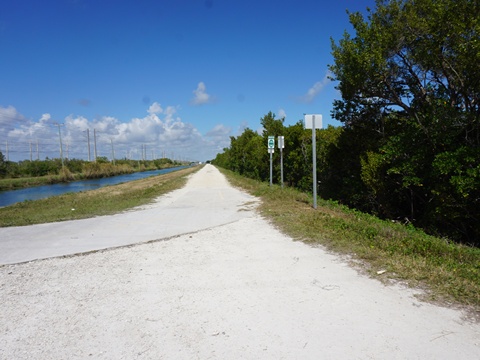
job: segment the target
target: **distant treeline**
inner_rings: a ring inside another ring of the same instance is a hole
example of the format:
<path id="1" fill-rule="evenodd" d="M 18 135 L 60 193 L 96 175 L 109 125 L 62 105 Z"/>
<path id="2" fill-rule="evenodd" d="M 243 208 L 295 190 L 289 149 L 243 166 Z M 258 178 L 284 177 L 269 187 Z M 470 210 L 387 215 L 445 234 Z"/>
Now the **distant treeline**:
<path id="1" fill-rule="evenodd" d="M 86 179 L 108 177 L 117 175 L 149 170 L 154 170 L 177 166 L 182 164 L 171 160 L 167 158 L 152 160 L 138 160 L 118 159 L 114 163 L 103 157 L 98 157 L 96 161 L 91 162 L 78 159 L 58 159 L 35 160 L 35 161 L 26 160 L 17 162 L 6 161 L 4 156 L 0 151 L 0 179 L 4 179 L 0 182 L 0 190 L 50 183 Z M 13 181 L 19 179 L 29 179 L 24 181 Z"/>

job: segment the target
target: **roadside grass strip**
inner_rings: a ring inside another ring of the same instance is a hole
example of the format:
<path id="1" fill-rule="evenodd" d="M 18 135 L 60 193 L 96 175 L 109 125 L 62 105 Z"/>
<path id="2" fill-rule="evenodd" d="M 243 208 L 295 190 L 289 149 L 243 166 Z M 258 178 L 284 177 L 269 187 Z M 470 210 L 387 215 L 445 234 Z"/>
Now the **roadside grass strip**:
<path id="1" fill-rule="evenodd" d="M 478 317 L 480 313 L 480 249 L 451 242 L 447 239 L 431 236 L 418 229 L 388 220 L 383 220 L 347 207 L 334 202 L 321 199 L 317 199 L 317 210 L 313 209 L 311 196 L 294 189 L 260 182 L 240 176 L 228 170 L 219 169 L 228 179 L 233 186 L 239 187 L 262 199 L 262 203 L 259 208 L 262 215 L 271 220 L 276 227 L 293 238 L 307 243 L 324 246 L 329 250 L 349 257 L 356 266 L 370 275 L 383 281 L 401 281 L 411 287 L 420 288 L 425 291 L 424 300 L 433 301 L 444 304 L 470 306 Z"/>

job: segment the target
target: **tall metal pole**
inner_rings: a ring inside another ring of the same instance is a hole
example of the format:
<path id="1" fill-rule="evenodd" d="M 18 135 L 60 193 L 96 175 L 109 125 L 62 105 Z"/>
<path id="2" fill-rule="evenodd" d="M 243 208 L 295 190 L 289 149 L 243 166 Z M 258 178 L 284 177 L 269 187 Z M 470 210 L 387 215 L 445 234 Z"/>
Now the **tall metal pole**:
<path id="1" fill-rule="evenodd" d="M 113 165 L 115 165 L 115 155 L 114 150 L 113 139 L 111 139 L 111 143 L 112 159 Z"/>
<path id="2" fill-rule="evenodd" d="M 91 159 L 90 143 L 89 130 L 89 129 L 87 129 L 87 137 L 88 153 L 88 160 L 90 163 Z"/>
<path id="3" fill-rule="evenodd" d="M 8 144 L 8 140 L 6 140 L 6 159 L 8 163 L 9 160 L 9 151 Z"/>
<path id="4" fill-rule="evenodd" d="M 60 126 L 62 124 L 57 123 L 59 134 L 60 150 L 60 154 L 62 166 L 62 169 L 64 169 L 64 165 L 63 152 L 62 139 L 61 135 L 61 131 Z"/>
<path id="5" fill-rule="evenodd" d="M 283 156 L 284 140 L 284 136 L 278 136 L 278 147 L 280 151 L 280 156 L 281 174 L 281 185 L 282 189 L 284 187 L 283 174 Z"/>
<path id="6" fill-rule="evenodd" d="M 313 208 L 317 210 L 317 181 L 316 160 L 316 130 L 315 119 L 315 115 L 313 115 L 312 118 L 312 146 L 313 168 Z"/>
<path id="7" fill-rule="evenodd" d="M 282 189 L 284 187 L 283 172 L 283 148 L 280 148 L 281 164 L 281 185 Z"/>
<path id="8" fill-rule="evenodd" d="M 97 147 L 96 142 L 97 144 L 96 139 L 96 130 L 94 127 L 94 160 L 96 163 L 97 159 Z"/>
<path id="9" fill-rule="evenodd" d="M 271 148 L 269 152 L 270 154 L 270 186 L 272 186 L 273 169 L 272 162 L 272 155 L 273 155 L 271 150 Z"/>

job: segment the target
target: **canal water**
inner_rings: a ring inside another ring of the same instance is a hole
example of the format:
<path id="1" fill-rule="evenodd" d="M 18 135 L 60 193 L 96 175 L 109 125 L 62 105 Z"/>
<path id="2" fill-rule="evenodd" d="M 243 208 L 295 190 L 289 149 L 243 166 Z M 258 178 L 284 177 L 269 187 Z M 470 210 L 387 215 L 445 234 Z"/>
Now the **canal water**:
<path id="1" fill-rule="evenodd" d="M 70 192 L 78 192 L 96 189 L 104 186 L 117 184 L 145 178 L 156 175 L 164 174 L 185 168 L 185 166 L 179 167 L 158 170 L 139 172 L 111 177 L 96 179 L 92 179 L 77 181 L 66 183 L 60 183 L 49 185 L 39 186 L 15 190 L 4 191 L 0 191 L 0 207 L 11 205 L 20 202 L 28 200 L 35 200 L 63 194 Z"/>

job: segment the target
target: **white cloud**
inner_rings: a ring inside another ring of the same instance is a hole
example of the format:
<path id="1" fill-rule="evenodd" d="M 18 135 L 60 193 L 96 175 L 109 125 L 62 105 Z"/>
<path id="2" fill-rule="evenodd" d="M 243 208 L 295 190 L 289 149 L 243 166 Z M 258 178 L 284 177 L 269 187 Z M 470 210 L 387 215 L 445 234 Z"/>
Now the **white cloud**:
<path id="1" fill-rule="evenodd" d="M 230 136 L 233 130 L 229 127 L 227 127 L 222 124 L 217 124 L 214 128 L 207 132 L 205 136 L 207 140 L 207 145 L 213 149 L 215 153 L 224 151 L 222 149 L 229 147 L 230 143 Z"/>
<path id="2" fill-rule="evenodd" d="M 206 91 L 206 87 L 204 83 L 200 82 L 197 87 L 193 92 L 194 96 L 192 100 L 191 99 L 191 104 L 196 105 L 200 105 L 209 103 L 212 101 L 212 97 Z"/>
<path id="3" fill-rule="evenodd" d="M 165 117 L 164 121 L 167 123 L 169 123 L 176 120 L 179 121 L 181 120 L 180 117 L 175 117 L 175 115 L 177 112 L 178 107 L 171 106 L 167 106 L 166 110 L 165 111 Z"/>
<path id="4" fill-rule="evenodd" d="M 51 119 L 51 115 L 48 113 L 44 113 L 46 114 L 43 114 L 41 118 L 38 120 L 41 122 L 45 122 L 50 120 Z"/>
<path id="5" fill-rule="evenodd" d="M 308 90 L 304 95 L 300 97 L 300 101 L 307 103 L 311 103 L 315 98 L 323 89 L 330 81 L 329 77 L 329 73 L 328 71 L 322 80 L 317 82 L 310 88 Z"/>
<path id="6" fill-rule="evenodd" d="M 80 131 L 86 131 L 89 127 L 89 123 L 87 118 L 81 116 L 74 118 L 73 115 L 70 115 L 66 117 L 64 122 L 65 126 L 69 129 L 74 129 Z"/>
<path id="7" fill-rule="evenodd" d="M 92 125 L 97 131 L 98 132 L 111 135 L 118 135 L 118 128 L 120 123 L 116 118 L 109 116 L 104 116 L 99 119 L 94 120 Z"/>
<path id="8" fill-rule="evenodd" d="M 282 109 L 282 108 L 278 110 L 277 117 L 278 119 L 282 119 L 283 117 L 283 119 L 287 117 L 287 115 L 284 109 Z"/>
<path id="9" fill-rule="evenodd" d="M 0 106 L 0 125 L 3 126 L 7 126 L 11 127 L 28 122 L 23 115 L 18 112 L 17 111 L 13 106 L 9 106 L 5 108 Z"/>
<path id="10" fill-rule="evenodd" d="M 206 136 L 209 137 L 225 136 L 231 133 L 231 128 L 226 126 L 222 124 L 218 124 L 212 129 L 206 133 Z"/>
<path id="11" fill-rule="evenodd" d="M 81 116 L 68 115 L 63 121 L 59 121 L 62 138 L 64 156 L 80 159 L 88 159 L 88 146 L 90 142 L 91 159 L 93 158 L 95 142 L 98 156 L 105 156 L 110 159 L 112 144 L 114 148 L 116 158 L 124 158 L 141 159 L 144 153 L 143 148 L 147 147 L 147 159 L 152 159 L 152 156 L 160 157 L 164 152 L 168 157 L 172 157 L 193 160 L 206 160 L 214 158 L 218 152 L 229 145 L 231 130 L 223 125 L 217 125 L 204 136 L 191 124 L 184 122 L 178 114 L 179 106 L 166 106 L 163 110 L 159 103 L 154 103 L 148 107 L 146 116 L 134 118 L 126 122 L 121 122 L 116 117 L 106 116 L 91 120 Z M 4 108 L 0 107 L 0 138 L 8 141 L 10 160 L 17 161 L 30 158 L 30 144 L 38 144 L 40 159 L 59 157 L 59 126 L 52 122 L 50 114 L 43 114 L 38 121 L 27 120 L 12 107 Z M 5 153 L 5 141 L 0 146 L 0 152 Z"/>
<path id="12" fill-rule="evenodd" d="M 218 124 L 212 129 L 208 131 L 205 135 L 206 138 L 210 141 L 223 144 L 227 141 L 229 144 L 229 140 L 232 129 L 222 124 Z"/>
<path id="13" fill-rule="evenodd" d="M 149 108 L 147 111 L 148 113 L 152 115 L 153 114 L 159 114 L 163 112 L 163 110 L 162 108 L 158 102 L 154 102 Z"/>

